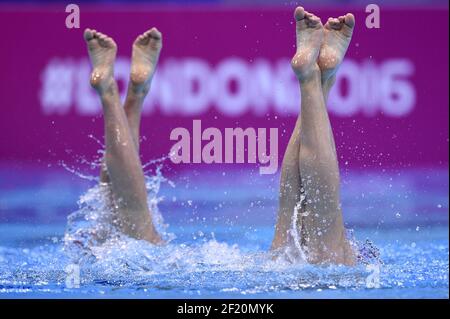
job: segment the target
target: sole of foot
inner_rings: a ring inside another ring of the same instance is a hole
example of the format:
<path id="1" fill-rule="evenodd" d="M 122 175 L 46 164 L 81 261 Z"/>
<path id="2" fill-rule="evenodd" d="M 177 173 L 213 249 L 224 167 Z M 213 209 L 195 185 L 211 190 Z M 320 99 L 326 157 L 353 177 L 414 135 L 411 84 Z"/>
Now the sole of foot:
<path id="1" fill-rule="evenodd" d="M 335 75 L 339 66 L 342 62 L 351 40 L 355 24 L 355 18 L 353 14 L 349 13 L 344 16 L 341 16 L 337 18 L 329 18 L 324 27 L 324 38 L 322 46 L 321 46 L 318 60 L 318 64 L 322 74 L 322 81 L 327 81 Z"/>
<path id="2" fill-rule="evenodd" d="M 102 89 L 109 85 L 113 79 L 114 62 L 116 57 L 117 50 L 117 46 L 112 38 L 98 31 L 90 29 L 86 29 L 84 32 L 84 39 L 86 40 L 89 54 L 93 69 L 90 80 L 92 86 L 97 89 Z"/>
<path id="3" fill-rule="evenodd" d="M 151 29 L 138 36 L 133 44 L 131 66 L 130 83 L 134 89 L 141 90 L 148 90 L 149 85 L 156 68 L 162 46 L 162 34 L 155 28 L 151 28 Z"/>
<path id="4" fill-rule="evenodd" d="M 295 54 L 291 61 L 291 65 L 295 74 L 299 80 L 303 81 L 308 79 L 316 72 L 320 71 L 317 62 L 324 35 L 323 25 L 322 24 L 320 18 L 304 10 L 302 6 L 295 9 L 294 15 L 296 22 L 296 41 L 297 49 Z"/>

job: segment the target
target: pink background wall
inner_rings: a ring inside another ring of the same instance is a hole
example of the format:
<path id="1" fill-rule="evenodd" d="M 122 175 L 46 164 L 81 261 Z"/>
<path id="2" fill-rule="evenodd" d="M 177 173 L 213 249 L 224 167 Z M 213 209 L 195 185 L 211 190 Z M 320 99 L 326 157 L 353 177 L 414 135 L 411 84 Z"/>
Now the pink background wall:
<path id="1" fill-rule="evenodd" d="M 139 33 L 156 25 L 164 34 L 164 46 L 151 94 L 147 99 L 141 132 L 146 138 L 142 145 L 144 161 L 167 154 L 174 142 L 169 140 L 170 131 L 178 126 L 192 130 L 192 119 L 201 119 L 203 128 L 214 126 L 222 130 L 226 127 L 279 127 L 280 159 L 283 154 L 300 105 L 297 85 L 291 74 L 288 61 L 294 52 L 295 34 L 291 6 L 275 9 L 213 9 L 197 7 L 197 9 L 117 6 L 110 8 L 81 6 L 81 29 L 66 29 L 64 7 L 19 8 L 0 6 L 0 27 L 2 31 L 0 87 L 1 111 L 0 122 L 1 134 L 0 161 L 74 162 L 82 155 L 92 159 L 99 147 L 88 135 L 102 138 L 103 130 L 100 108 L 94 91 L 88 87 L 89 66 L 82 32 L 85 27 L 95 28 L 112 36 L 119 46 L 116 70 L 122 92 L 125 86 L 132 41 Z M 332 94 L 329 107 L 341 163 L 359 167 L 394 167 L 414 165 L 448 165 L 448 11 L 427 9 L 381 10 L 381 29 L 366 29 L 364 22 L 366 15 L 362 9 L 353 10 L 357 19 L 357 27 L 345 63 L 341 69 L 339 87 Z M 324 20 L 351 10 L 336 8 L 314 10 Z M 425 23 L 423 19 L 411 19 L 425 16 L 433 17 L 433 21 Z"/>

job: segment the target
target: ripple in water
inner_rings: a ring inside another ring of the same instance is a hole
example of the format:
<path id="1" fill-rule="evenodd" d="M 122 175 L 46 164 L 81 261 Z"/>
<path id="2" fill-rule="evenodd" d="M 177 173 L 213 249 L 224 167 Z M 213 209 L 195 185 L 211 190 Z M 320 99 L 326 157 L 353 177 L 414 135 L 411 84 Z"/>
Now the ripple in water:
<path id="1" fill-rule="evenodd" d="M 147 177 L 148 200 L 155 223 L 167 242 L 165 246 L 155 246 L 143 241 L 132 239 L 118 232 L 111 223 L 112 211 L 108 204 L 108 186 L 98 185 L 88 190 L 79 200 L 79 209 L 68 217 L 67 229 L 62 241 L 28 249 L 0 247 L 0 293 L 15 293 L 42 292 L 60 294 L 65 291 L 66 267 L 71 264 L 79 264 L 81 271 L 81 294 L 90 295 L 118 290 L 145 291 L 155 291 L 159 297 L 170 291 L 168 296 L 193 295 L 210 295 L 268 296 L 272 294 L 328 290 L 333 291 L 366 290 L 368 276 L 374 272 L 365 265 L 380 264 L 380 254 L 384 261 L 380 269 L 379 288 L 417 288 L 448 289 L 448 245 L 432 242 L 414 245 L 398 244 L 383 245 L 379 252 L 371 242 L 360 243 L 356 241 L 363 261 L 357 267 L 307 265 L 301 257 L 294 262 L 289 262 L 282 258 L 274 259 L 270 253 L 247 248 L 244 242 L 232 245 L 216 240 L 213 234 L 185 243 L 177 243 L 175 235 L 170 233 L 158 208 L 161 198 L 157 196 L 162 182 L 168 182 L 157 168 L 155 176 Z"/>
<path id="2" fill-rule="evenodd" d="M 293 236 L 297 241 L 298 257 L 293 263 L 291 258 L 274 258 L 269 252 L 253 251 L 241 251 L 241 247 L 217 241 L 212 233 L 211 239 L 186 243 L 172 243 L 176 236 L 168 231 L 158 207 L 159 199 L 158 194 L 161 183 L 167 181 L 158 168 L 155 176 L 147 177 L 148 202 L 152 212 L 155 224 L 167 243 L 163 246 L 155 246 L 144 241 L 134 239 L 120 233 L 112 224 L 112 209 L 108 205 L 109 190 L 107 185 L 98 185 L 88 190 L 79 200 L 79 210 L 70 215 L 64 239 L 64 249 L 71 263 L 79 264 L 83 271 L 83 280 L 87 283 L 96 283 L 134 287 L 154 287 L 165 290 L 208 290 L 228 292 L 239 292 L 243 294 L 287 290 L 328 288 L 332 289 L 363 286 L 366 284 L 367 271 L 364 267 L 324 266 L 313 266 L 305 263 L 305 256 L 299 245 L 299 235 L 295 229 L 296 220 L 293 220 Z"/>

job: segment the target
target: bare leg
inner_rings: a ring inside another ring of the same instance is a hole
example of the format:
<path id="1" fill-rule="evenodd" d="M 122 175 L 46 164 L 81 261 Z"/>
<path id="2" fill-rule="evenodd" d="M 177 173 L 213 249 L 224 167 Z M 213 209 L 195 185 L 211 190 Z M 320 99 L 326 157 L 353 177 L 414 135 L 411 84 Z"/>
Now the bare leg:
<path id="1" fill-rule="evenodd" d="M 130 79 L 124 106 L 126 116 L 137 151 L 139 155 L 140 136 L 139 132 L 142 106 L 145 98 L 149 91 L 152 78 L 154 74 L 162 46 L 162 34 L 156 28 L 152 28 L 138 36 L 133 44 L 131 64 L 131 70 Z M 103 161 L 100 174 L 100 181 L 106 183 L 110 181 Z"/>
<path id="2" fill-rule="evenodd" d="M 113 78 L 113 66 L 117 49 L 116 45 L 113 40 L 105 35 L 94 30 L 86 29 L 84 35 L 93 67 L 91 78 L 91 84 L 97 91 L 101 99 L 104 114 L 105 128 L 105 141 L 106 147 L 105 162 L 109 177 L 115 205 L 118 211 L 118 220 L 115 221 L 124 233 L 130 236 L 156 243 L 162 241 L 154 228 L 147 202 L 147 195 L 144 176 L 135 143 L 129 127 L 125 113 L 120 103 L 117 85 Z"/>
<path id="3" fill-rule="evenodd" d="M 343 60 L 350 43 L 352 37 L 355 21 L 353 14 L 349 13 L 344 16 L 340 16 L 339 18 L 329 18 L 327 22 L 324 26 L 324 40 L 321 47 L 318 60 L 318 64 L 321 71 L 322 88 L 325 101 L 325 104 L 327 104 L 329 93 L 335 82 L 338 69 Z"/>
<path id="4" fill-rule="evenodd" d="M 317 62 L 321 46 L 324 39 L 324 31 L 320 19 L 298 7 L 295 12 L 295 16 L 297 23 L 297 52 L 292 61 L 293 70 L 299 80 L 302 100 L 301 105 L 301 112 L 292 136 L 283 162 L 280 195 L 280 208 L 275 237 L 272 248 L 276 249 L 291 245 L 290 234 L 285 230 L 296 227 L 301 236 L 301 245 L 307 252 L 308 261 L 314 263 L 330 263 L 353 264 L 354 258 L 352 250 L 345 236 L 345 231 L 343 225 L 339 194 L 339 172 L 332 132 L 325 104 L 324 93 L 322 85 L 322 74 Z M 297 160 L 299 169 L 296 174 L 285 173 L 295 171 L 295 149 L 299 149 Z M 297 225 L 292 225 L 295 209 L 301 214 L 298 218 Z M 301 194 L 305 196 L 302 206 L 298 206 Z M 297 194 L 289 194 L 288 188 L 293 190 L 298 189 Z"/>
<path id="5" fill-rule="evenodd" d="M 300 202 L 300 192 L 301 188 L 299 171 L 300 172 L 299 162 L 300 142 L 300 116 L 299 116 L 285 152 L 282 164 L 280 180 L 279 205 L 279 209 L 277 219 L 277 223 L 275 229 L 275 236 L 272 243 L 272 249 L 276 249 L 293 245 L 291 234 L 293 217 L 294 212 L 297 206 Z"/>
<path id="6" fill-rule="evenodd" d="M 317 61 L 321 72 L 324 95 L 328 96 L 329 91 L 334 83 L 336 73 L 343 60 L 351 40 L 355 23 L 355 19 L 353 14 L 349 13 L 344 16 L 340 16 L 339 18 L 329 18 L 324 27 L 324 39 L 320 49 L 320 53 Z"/>
<path id="7" fill-rule="evenodd" d="M 272 244 L 272 249 L 276 249 L 292 245 L 292 237 L 290 231 L 294 227 L 298 227 L 301 231 L 301 225 L 292 225 L 293 215 L 298 212 L 299 205 L 301 197 L 301 190 L 300 165 L 299 158 L 301 143 L 301 137 L 300 128 L 302 124 L 302 119 L 300 113 L 285 153 L 282 164 L 280 190 L 279 211 L 274 240 Z M 307 83 L 313 81 L 315 76 L 320 73 L 320 71 L 316 62 L 319 54 L 319 50 L 323 39 L 323 28 L 318 18 L 304 11 L 303 8 L 297 8 L 295 12 L 297 39 L 297 51 L 291 63 L 294 71 L 297 77 Z M 305 101 L 302 94 L 302 109 Z"/>
<path id="8" fill-rule="evenodd" d="M 151 83 L 157 64 L 162 46 L 162 35 L 156 28 L 153 28 L 138 36 L 133 44 L 130 80 L 124 107 L 132 134 L 136 142 L 137 148 L 139 151 L 139 133 L 141 112 L 144 99 L 149 91 Z"/>

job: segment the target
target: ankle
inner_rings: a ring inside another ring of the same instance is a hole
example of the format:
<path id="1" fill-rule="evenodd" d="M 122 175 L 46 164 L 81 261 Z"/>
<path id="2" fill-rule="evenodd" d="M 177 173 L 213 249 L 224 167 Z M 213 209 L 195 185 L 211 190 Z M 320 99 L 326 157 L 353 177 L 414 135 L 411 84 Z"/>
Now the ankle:
<path id="1" fill-rule="evenodd" d="M 292 68 L 297 78 L 300 82 L 307 82 L 321 77 L 321 73 L 317 63 L 308 64 L 300 62 L 294 58 L 291 63 Z"/>
<path id="2" fill-rule="evenodd" d="M 142 100 L 146 97 L 148 93 L 150 88 L 150 84 L 143 84 L 137 85 L 130 80 L 129 83 L 128 87 L 127 98 L 130 98 L 136 101 Z"/>
<path id="3" fill-rule="evenodd" d="M 298 82 L 299 80 L 300 85 L 305 86 L 314 85 L 314 86 L 318 85 L 322 85 L 321 78 L 321 74 L 319 69 L 311 68 L 313 69 L 309 70 L 306 74 L 306 72 L 301 76 L 297 76 Z"/>
<path id="4" fill-rule="evenodd" d="M 116 86 L 115 80 L 114 79 L 112 75 L 106 75 L 100 72 L 95 71 L 91 73 L 91 78 L 90 82 L 92 87 L 101 95 L 105 94 L 112 91 Z"/>
<path id="5" fill-rule="evenodd" d="M 324 77 L 322 74 L 321 81 L 323 90 L 326 95 L 328 95 L 329 92 L 333 86 L 336 80 L 336 76 L 334 75 L 328 77 Z"/>
<path id="6" fill-rule="evenodd" d="M 139 94 L 147 94 L 149 90 L 152 77 L 152 76 L 147 73 L 148 72 L 140 72 L 132 71 L 130 75 L 129 83 L 129 87 L 132 91 L 132 93 Z"/>

